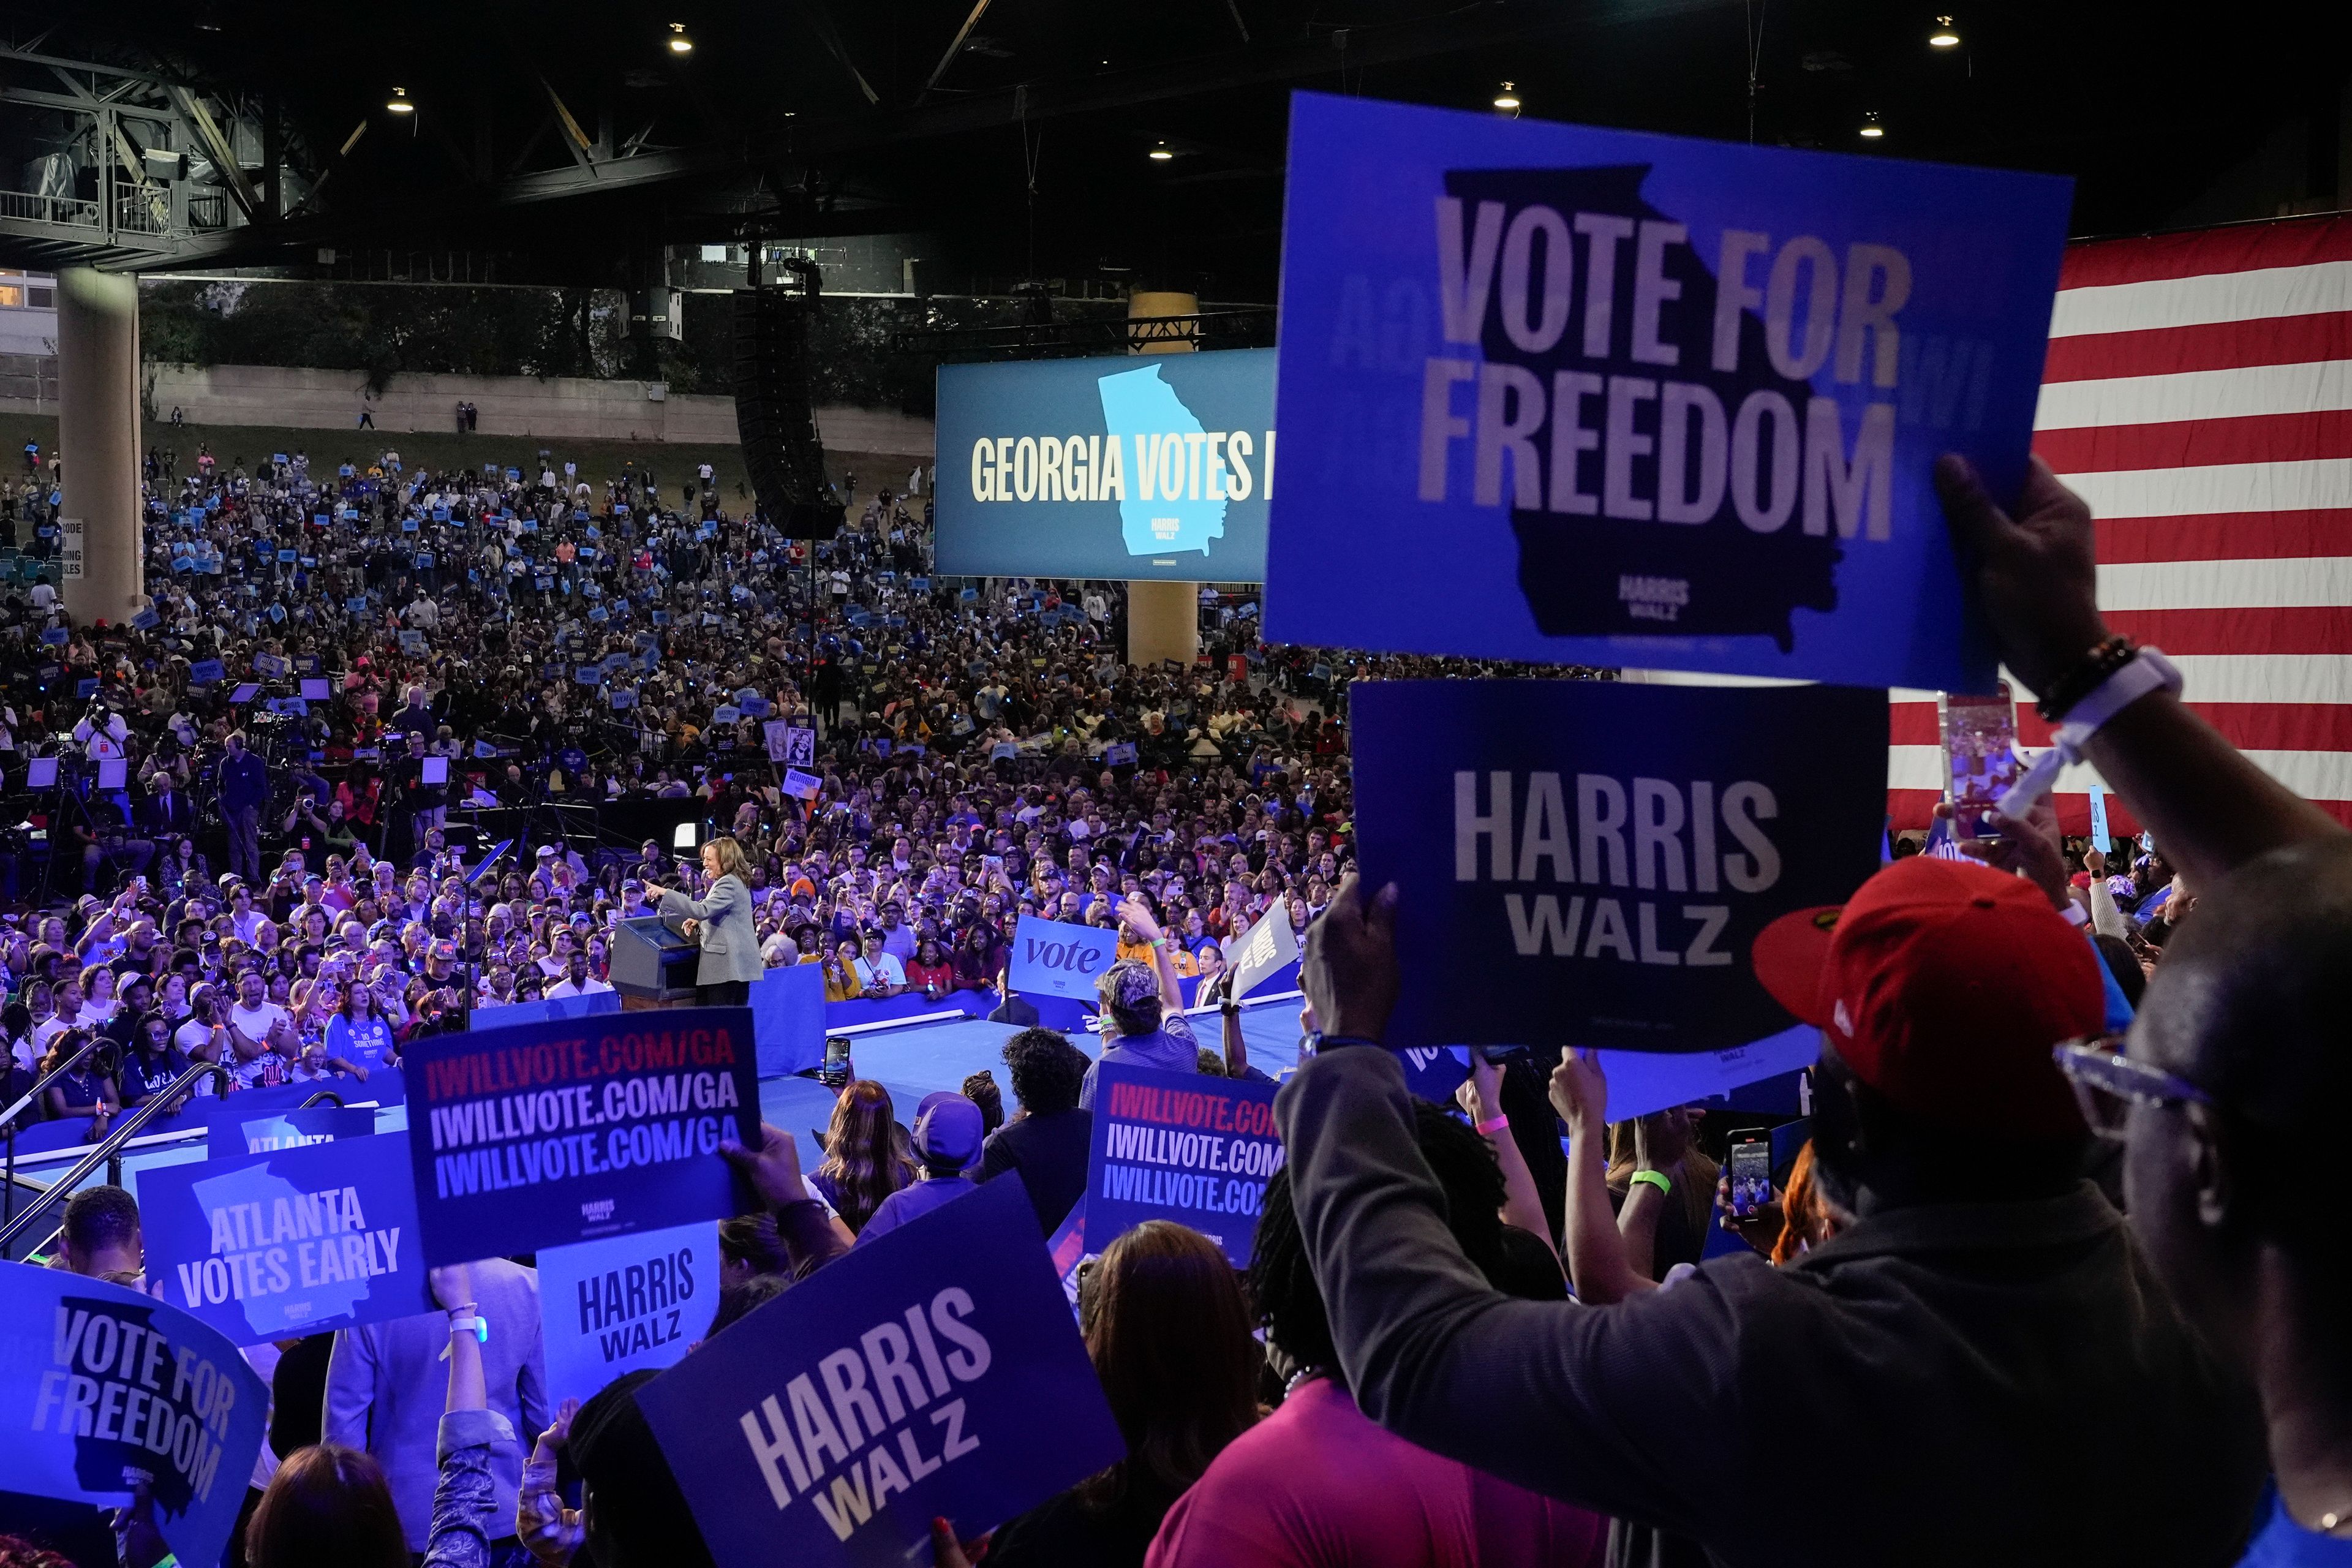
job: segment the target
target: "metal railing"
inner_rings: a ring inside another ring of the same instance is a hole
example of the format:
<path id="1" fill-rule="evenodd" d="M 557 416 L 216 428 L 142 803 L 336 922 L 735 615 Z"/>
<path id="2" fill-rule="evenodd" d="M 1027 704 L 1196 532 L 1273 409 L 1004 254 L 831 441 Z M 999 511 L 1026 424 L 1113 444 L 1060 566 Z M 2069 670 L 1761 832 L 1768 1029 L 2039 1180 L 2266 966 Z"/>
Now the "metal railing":
<path id="1" fill-rule="evenodd" d="M 93 1036 L 86 1044 L 58 1066 L 37 1080 L 27 1091 L 0 1112 L 0 1138 L 5 1138 L 5 1171 L 0 1171 L 0 1227 L 4 1227 L 13 1219 L 17 1182 L 16 1175 L 17 1121 L 21 1113 L 37 1103 L 47 1089 L 100 1050 L 113 1044 L 104 1036 Z"/>
<path id="2" fill-rule="evenodd" d="M 121 1146 L 168 1108 L 174 1108 L 197 1083 L 209 1075 L 218 1079 L 216 1092 L 226 1095 L 234 1089 L 234 1079 L 226 1068 L 217 1062 L 197 1063 L 161 1092 L 150 1098 L 122 1119 L 90 1152 L 53 1183 L 23 1212 L 0 1227 L 0 1262 L 10 1258 L 15 1242 L 52 1202 L 68 1198 L 76 1187 L 102 1164 L 118 1173 Z"/>
<path id="3" fill-rule="evenodd" d="M 0 190 L 0 219 L 12 219 L 95 229 L 102 226 L 100 207 L 96 201 L 75 197 Z"/>
<path id="4" fill-rule="evenodd" d="M 118 195 L 115 205 L 115 226 L 118 231 L 142 234 L 162 235 L 169 228 L 169 197 L 149 188 Z"/>

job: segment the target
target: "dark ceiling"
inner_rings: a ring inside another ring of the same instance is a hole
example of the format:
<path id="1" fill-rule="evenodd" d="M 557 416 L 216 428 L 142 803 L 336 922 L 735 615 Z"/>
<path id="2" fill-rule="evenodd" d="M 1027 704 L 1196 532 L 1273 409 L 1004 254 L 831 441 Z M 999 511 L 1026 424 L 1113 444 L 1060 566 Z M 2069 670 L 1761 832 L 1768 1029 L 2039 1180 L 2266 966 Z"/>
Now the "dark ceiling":
<path id="1" fill-rule="evenodd" d="M 2352 5 L 2252 5 L 2229 10 L 1951 0 L 1961 47 L 1929 48 L 1935 0 L 985 0 L 784 1 L 384 0 L 373 4 L 66 0 L 2 12 L 18 47 L 40 34 L 40 53 L 149 66 L 276 110 L 292 164 L 327 184 L 299 215 L 233 230 L 204 258 L 215 266 L 310 263 L 321 247 L 436 248 L 501 254 L 508 280 L 629 282 L 664 243 L 904 230 L 935 235 L 961 271 L 1007 279 L 1109 276 L 1243 301 L 1274 297 L 1287 100 L 1295 87 L 1484 110 L 1507 79 L 1532 116 L 1698 135 L 2061 172 L 2077 178 L 2076 232 L 2116 232 L 2171 225 L 2221 183 L 2227 216 L 2267 216 L 2279 203 L 2333 207 L 2341 186 Z M 396 85 L 419 109 L 402 118 L 383 108 Z M 675 20 L 696 46 L 682 58 L 665 47 Z M 1855 135 L 1870 111 L 1887 132 L 1874 143 Z"/>

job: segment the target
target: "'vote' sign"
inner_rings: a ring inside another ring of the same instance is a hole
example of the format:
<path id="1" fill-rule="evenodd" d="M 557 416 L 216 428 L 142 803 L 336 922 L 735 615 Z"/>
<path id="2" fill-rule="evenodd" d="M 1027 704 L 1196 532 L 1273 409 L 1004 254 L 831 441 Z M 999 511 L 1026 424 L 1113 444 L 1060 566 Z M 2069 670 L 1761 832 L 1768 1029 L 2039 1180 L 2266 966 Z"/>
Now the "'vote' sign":
<path id="1" fill-rule="evenodd" d="M 1009 980 L 1013 990 L 1091 1000 L 1095 994 L 1095 981 L 1116 962 L 1117 930 L 1048 921 L 1024 916 L 1017 922 Z"/>

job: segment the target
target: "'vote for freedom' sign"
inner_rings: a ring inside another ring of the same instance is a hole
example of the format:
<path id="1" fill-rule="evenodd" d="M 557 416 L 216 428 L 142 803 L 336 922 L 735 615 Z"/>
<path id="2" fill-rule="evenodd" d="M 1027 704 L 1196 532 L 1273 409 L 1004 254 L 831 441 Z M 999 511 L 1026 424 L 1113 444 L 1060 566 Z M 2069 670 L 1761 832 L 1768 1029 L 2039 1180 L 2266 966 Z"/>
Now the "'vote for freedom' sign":
<path id="1" fill-rule="evenodd" d="M 719 1568 L 765 1568 L 777 1563 L 899 1565 L 929 1560 L 929 1521 L 944 1516 L 962 1536 L 979 1535 L 1119 1458 L 1124 1447 L 1038 1235 L 1034 1210 L 1020 1182 L 994 1181 L 842 1258 L 730 1327 L 640 1390 L 637 1398 Z"/>
<path id="2" fill-rule="evenodd" d="M 1385 1042 L 1394 1048 L 1455 1044 L 1563 1044 L 1660 1051 L 1721 1050 L 1787 1029 L 1790 1021 L 1754 978 L 1748 951 L 1764 924 L 1792 910 L 1843 902 L 1879 865 L 1888 721 L 1885 693 L 1832 687 L 1724 689 L 1546 680 L 1362 682 L 1350 690 L 1360 851 L 1367 888 L 1398 883 L 1397 951 L 1410 955 Z"/>
<path id="3" fill-rule="evenodd" d="M 706 1332 L 715 1314 L 720 1285 L 717 1226 L 709 1221 L 543 1250 L 536 1254 L 547 1388 L 551 1405 L 572 1396 L 585 1401 L 626 1372 L 673 1365 Z"/>
<path id="4" fill-rule="evenodd" d="M 434 1304 L 416 1235 L 416 1207 L 411 1183 L 407 1132 L 374 1134 L 152 1169 L 141 1179 L 140 1198 L 149 1277 L 173 1306 L 194 1313 L 239 1345 L 332 1330 L 431 1310 Z"/>
<path id="5" fill-rule="evenodd" d="M 1009 967 L 1009 983 L 1014 991 L 1095 1000 L 1097 979 L 1116 962 L 1118 930 L 1050 921 L 1024 915 L 1017 921 Z"/>
<path id="6" fill-rule="evenodd" d="M 445 1037 L 411 1046 L 403 1066 L 409 1081 L 409 1140 L 425 1262 L 433 1267 L 741 1214 L 755 1204 L 717 1152 L 723 1138 L 757 1142 L 756 1058 L 751 1014 L 748 1008 L 699 1008 L 601 1015 Z"/>
<path id="7" fill-rule="evenodd" d="M 1086 1247 L 1098 1253 L 1118 1235 L 1150 1219 L 1169 1218 L 1199 1231 L 1219 1245 L 1236 1268 L 1248 1265 L 1267 1180 L 1285 1160 L 1273 1110 L 1277 1087 L 1270 1082 L 1218 1079 L 1107 1063 L 1098 1068 L 1086 1204 Z"/>
<path id="8" fill-rule="evenodd" d="M 1288 483 L 1272 502 L 1265 629 L 1269 639 L 1318 645 L 1817 679 L 1857 685 L 1989 690 L 1994 668 L 1988 645 L 1964 614 L 1960 578 L 1930 479 L 1938 453 L 1964 452 L 2004 501 L 2022 484 L 2071 193 L 2065 179 L 1686 140 L 1300 93 L 1292 103 L 1276 405 Z"/>
<path id="9" fill-rule="evenodd" d="M 156 1524 L 177 1559 L 190 1564 L 217 1563 L 236 1521 L 264 1435 L 269 1392 L 227 1339 L 187 1313 L 122 1288 L 58 1270 L 0 1263 L 0 1430 L 6 1437 L 0 1485 L 12 1491 L 106 1507 L 130 1503 L 131 1471 L 150 1478 Z"/>

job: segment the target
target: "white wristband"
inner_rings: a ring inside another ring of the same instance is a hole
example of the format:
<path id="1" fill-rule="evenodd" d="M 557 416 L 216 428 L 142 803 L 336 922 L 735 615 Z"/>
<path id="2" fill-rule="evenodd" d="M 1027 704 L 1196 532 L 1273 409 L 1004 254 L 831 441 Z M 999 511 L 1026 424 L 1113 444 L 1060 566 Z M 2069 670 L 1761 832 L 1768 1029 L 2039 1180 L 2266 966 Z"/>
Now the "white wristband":
<path id="1" fill-rule="evenodd" d="M 1995 807 L 2004 818 L 2018 819 L 2053 789 L 2062 768 L 2083 760 L 2084 747 L 2095 733 L 2123 709 L 2159 688 L 2179 695 L 2186 684 L 2180 672 L 2158 648 L 2142 647 L 2133 658 L 2073 706 L 2066 719 L 2053 731 L 2053 743 L 2001 797 Z"/>
<path id="2" fill-rule="evenodd" d="M 2184 688 L 2184 679 L 2178 668 L 2156 647 L 2140 647 L 2135 656 L 2070 708 L 2054 735 L 2075 752 L 2099 729 L 2125 707 L 2160 687 L 2179 695 Z"/>

